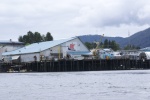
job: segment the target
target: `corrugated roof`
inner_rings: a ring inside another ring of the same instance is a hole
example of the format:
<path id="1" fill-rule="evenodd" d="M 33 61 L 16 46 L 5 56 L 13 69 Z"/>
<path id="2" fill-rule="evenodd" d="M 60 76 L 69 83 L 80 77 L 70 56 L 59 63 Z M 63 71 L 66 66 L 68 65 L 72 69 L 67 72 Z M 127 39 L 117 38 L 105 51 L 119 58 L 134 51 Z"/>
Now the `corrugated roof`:
<path id="1" fill-rule="evenodd" d="M 76 37 L 74 38 L 64 39 L 51 41 L 43 42 L 35 43 L 28 46 L 26 46 L 22 48 L 9 52 L 6 52 L 1 55 L 11 55 L 22 54 L 33 53 L 42 51 L 50 48 L 58 45 L 66 42 L 74 39 L 78 37 Z"/>

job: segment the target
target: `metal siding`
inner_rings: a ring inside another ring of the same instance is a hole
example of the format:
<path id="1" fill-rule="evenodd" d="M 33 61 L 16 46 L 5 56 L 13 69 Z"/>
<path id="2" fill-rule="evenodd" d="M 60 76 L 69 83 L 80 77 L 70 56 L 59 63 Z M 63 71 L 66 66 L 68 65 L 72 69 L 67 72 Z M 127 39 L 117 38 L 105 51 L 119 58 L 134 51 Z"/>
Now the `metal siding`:
<path id="1" fill-rule="evenodd" d="M 1 47 L 0 50 L 0 61 L 2 58 L 2 53 L 6 53 L 20 48 L 23 46 L 13 45 L 15 46 L 11 45 L 6 45 L 8 46 Z M 7 51 L 8 52 L 5 51 L 6 49 Z"/>
<path id="2" fill-rule="evenodd" d="M 32 53 L 34 54 L 29 54 L 21 55 L 21 62 L 31 62 L 35 61 L 34 56 L 38 57 L 37 58 L 37 61 L 40 61 L 40 58 L 39 53 Z"/>

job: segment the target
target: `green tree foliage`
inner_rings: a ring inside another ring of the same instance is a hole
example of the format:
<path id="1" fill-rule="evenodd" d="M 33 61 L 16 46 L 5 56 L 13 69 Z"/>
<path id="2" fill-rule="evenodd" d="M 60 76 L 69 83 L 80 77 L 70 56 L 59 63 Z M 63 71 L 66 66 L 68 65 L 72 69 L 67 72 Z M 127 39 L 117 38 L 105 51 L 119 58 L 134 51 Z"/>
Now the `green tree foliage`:
<path id="1" fill-rule="evenodd" d="M 103 41 L 105 42 L 103 44 L 101 41 L 99 48 L 110 48 L 114 50 L 115 51 L 120 49 L 119 43 L 118 45 L 115 41 L 108 41 L 107 39 Z M 86 42 L 85 45 L 89 48 L 87 49 L 91 49 L 96 48 L 96 43 L 92 43 Z"/>
<path id="2" fill-rule="evenodd" d="M 19 36 L 18 41 L 23 42 L 23 37 L 21 36 Z"/>
<path id="3" fill-rule="evenodd" d="M 109 42 L 106 38 L 104 41 L 104 48 L 109 48 Z"/>
<path id="4" fill-rule="evenodd" d="M 30 30 L 27 34 L 28 38 L 28 40 L 27 40 L 29 44 L 34 43 L 34 35 Z"/>
<path id="5" fill-rule="evenodd" d="M 106 48 L 110 48 L 114 50 L 115 51 L 120 49 L 119 43 L 118 45 L 114 40 L 111 41 L 106 39 L 104 42 L 104 46 L 102 47 Z"/>
<path id="6" fill-rule="evenodd" d="M 96 43 L 92 43 L 86 42 L 85 45 L 86 45 L 88 49 L 92 49 L 96 48 Z"/>
<path id="7" fill-rule="evenodd" d="M 42 35 L 38 32 L 32 33 L 34 32 L 29 31 L 29 32 L 26 33 L 28 34 L 21 36 L 19 36 L 18 41 L 20 42 L 24 42 L 25 44 L 29 44 L 38 42 L 47 41 L 52 41 L 53 39 L 53 38 L 50 32 L 47 32 L 46 36 L 44 35 Z"/>
<path id="8" fill-rule="evenodd" d="M 120 49 L 119 43 L 118 45 L 114 40 L 112 41 L 110 41 L 110 48 L 111 48 L 115 51 Z"/>
<path id="9" fill-rule="evenodd" d="M 42 38 L 41 34 L 39 32 L 35 32 L 34 35 L 35 42 L 39 42 L 43 41 Z"/>
<path id="10" fill-rule="evenodd" d="M 53 38 L 50 32 L 47 32 L 45 39 L 45 41 L 52 41 L 53 39 Z"/>
<path id="11" fill-rule="evenodd" d="M 23 43 L 24 41 L 26 43 L 25 41 L 27 41 L 29 40 L 27 35 L 24 35 L 23 38 Z M 29 43 L 28 41 L 27 44 L 28 43 Z"/>
<path id="12" fill-rule="evenodd" d="M 140 47 L 133 45 L 128 45 L 124 47 L 124 50 L 135 50 L 140 49 Z"/>

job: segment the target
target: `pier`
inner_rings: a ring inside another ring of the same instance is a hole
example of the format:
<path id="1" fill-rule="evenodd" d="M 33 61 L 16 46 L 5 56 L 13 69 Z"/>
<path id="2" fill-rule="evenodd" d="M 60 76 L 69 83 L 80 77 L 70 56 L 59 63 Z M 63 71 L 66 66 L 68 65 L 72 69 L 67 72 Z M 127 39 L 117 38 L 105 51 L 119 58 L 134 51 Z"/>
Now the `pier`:
<path id="1" fill-rule="evenodd" d="M 10 63 L 2 63 L 0 69 L 1 72 L 8 72 L 10 70 L 15 70 L 19 71 L 22 70 L 26 70 L 28 72 L 59 72 L 76 71 L 95 71 L 112 70 L 131 70 L 146 69 L 150 69 L 150 60 L 136 60 L 122 59 L 118 59 L 100 60 L 93 59 L 87 60 L 88 59 L 84 60 L 67 60 L 49 61 L 44 61 L 28 63 L 14 63 L 16 64 Z"/>

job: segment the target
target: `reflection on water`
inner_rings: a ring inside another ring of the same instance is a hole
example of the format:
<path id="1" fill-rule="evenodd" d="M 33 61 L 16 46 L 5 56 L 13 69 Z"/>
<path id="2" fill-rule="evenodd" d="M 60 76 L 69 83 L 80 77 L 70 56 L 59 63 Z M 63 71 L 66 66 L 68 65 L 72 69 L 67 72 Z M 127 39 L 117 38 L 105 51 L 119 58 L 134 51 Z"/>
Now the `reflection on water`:
<path id="1" fill-rule="evenodd" d="M 109 71 L 77 72 L 63 72 L 41 73 L 10 73 L 0 74 L 0 88 L 1 100 L 150 100 L 150 77 L 149 79 L 150 70 L 129 70 L 127 71 Z"/>

